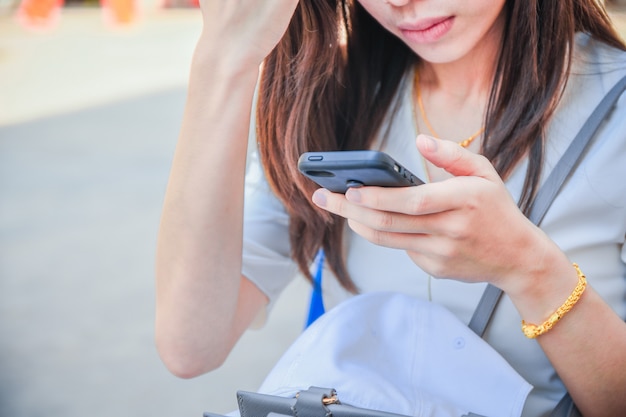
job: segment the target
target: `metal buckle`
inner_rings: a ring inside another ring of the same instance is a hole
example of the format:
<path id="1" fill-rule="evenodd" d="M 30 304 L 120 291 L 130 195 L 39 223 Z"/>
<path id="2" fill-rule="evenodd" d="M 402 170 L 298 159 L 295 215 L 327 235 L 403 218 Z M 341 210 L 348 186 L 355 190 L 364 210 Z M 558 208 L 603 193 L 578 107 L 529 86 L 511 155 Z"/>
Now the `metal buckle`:
<path id="1" fill-rule="evenodd" d="M 323 405 L 328 405 L 335 404 L 339 403 L 339 401 L 336 394 L 334 394 L 330 397 L 324 397 L 322 400 Z"/>
<path id="2" fill-rule="evenodd" d="M 326 396 L 322 398 L 322 404 L 326 406 L 329 405 L 334 404 L 338 404 L 339 402 L 338 398 L 336 393 L 332 393 L 334 394 L 330 397 L 326 397 Z M 300 392 L 295 393 L 295 397 L 296 399 L 299 398 Z"/>

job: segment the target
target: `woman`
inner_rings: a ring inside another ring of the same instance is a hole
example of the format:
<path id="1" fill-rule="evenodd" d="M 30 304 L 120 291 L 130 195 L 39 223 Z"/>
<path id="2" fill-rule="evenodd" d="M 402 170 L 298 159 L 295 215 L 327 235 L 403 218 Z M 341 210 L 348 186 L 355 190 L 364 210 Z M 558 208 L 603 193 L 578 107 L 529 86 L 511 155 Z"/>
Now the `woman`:
<path id="1" fill-rule="evenodd" d="M 268 308 L 298 268 L 306 274 L 317 249 L 324 248 L 328 263 L 323 296 L 328 308 L 355 293 L 382 290 L 400 291 L 442 304 L 467 323 L 487 282 L 506 292 L 485 338 L 533 387 L 525 415 L 544 415 L 567 389 L 584 415 L 623 415 L 626 406 L 626 336 L 626 248 L 626 189 L 623 181 L 626 152 L 626 105 L 624 97 L 601 129 L 593 147 L 538 229 L 523 216 L 542 182 L 601 98 L 626 72 L 626 47 L 616 34 L 602 6 L 594 0 L 481 0 L 253 1 L 208 1 L 202 5 L 204 25 L 193 59 L 187 103 L 164 206 L 157 256 L 157 346 L 169 370 L 182 377 L 195 377 L 220 365 L 242 333 Z M 296 159 L 304 151 L 366 149 L 383 149 L 429 184 L 399 189 L 365 187 L 338 194 L 319 189 L 297 172 Z M 519 320 L 540 325 L 571 296 L 582 278 L 572 263 L 577 261 L 590 283 L 568 313 L 550 330 L 530 341 L 519 331 Z M 244 211 L 244 183 L 250 114 L 258 79 L 258 98 L 255 128 L 264 175 L 249 175 Z"/>

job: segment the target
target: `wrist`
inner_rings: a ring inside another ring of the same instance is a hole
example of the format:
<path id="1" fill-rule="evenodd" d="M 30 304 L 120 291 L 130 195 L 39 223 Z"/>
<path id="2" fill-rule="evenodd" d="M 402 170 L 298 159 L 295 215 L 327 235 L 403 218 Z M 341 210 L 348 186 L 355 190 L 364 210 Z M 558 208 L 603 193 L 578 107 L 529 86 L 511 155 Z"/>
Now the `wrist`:
<path id="1" fill-rule="evenodd" d="M 259 69 L 265 57 L 258 56 L 243 48 L 236 47 L 211 33 L 204 30 L 200 36 L 194 49 L 192 65 L 206 68 L 219 74 L 228 75 L 235 77 L 245 76 L 248 74 L 258 74 Z"/>
<path id="2" fill-rule="evenodd" d="M 188 99 L 200 105 L 205 115 L 216 114 L 221 115 L 227 109 L 245 106 L 249 112 L 254 91 L 259 75 L 259 66 L 244 62 L 241 58 L 233 57 L 232 52 L 228 54 L 222 51 L 223 46 L 216 46 L 212 39 L 200 38 L 193 54 L 189 77 L 188 94 Z"/>
<path id="3" fill-rule="evenodd" d="M 579 283 L 579 275 L 566 256 L 559 249 L 559 253 L 551 257 L 546 256 L 543 263 L 539 261 L 531 272 L 522 277 L 518 277 L 516 284 L 513 288 L 503 289 L 511 299 L 525 323 L 541 324 L 550 318 L 563 304 L 570 296 Z"/>
<path id="4" fill-rule="evenodd" d="M 578 265 L 574 262 L 573 266 L 577 273 L 578 277 L 578 283 L 572 292 L 560 307 L 553 312 L 543 323 L 539 324 L 528 323 L 524 320 L 522 320 L 522 332 L 529 338 L 535 338 L 550 331 L 575 305 L 580 299 L 587 286 L 586 277 L 580 269 Z"/>

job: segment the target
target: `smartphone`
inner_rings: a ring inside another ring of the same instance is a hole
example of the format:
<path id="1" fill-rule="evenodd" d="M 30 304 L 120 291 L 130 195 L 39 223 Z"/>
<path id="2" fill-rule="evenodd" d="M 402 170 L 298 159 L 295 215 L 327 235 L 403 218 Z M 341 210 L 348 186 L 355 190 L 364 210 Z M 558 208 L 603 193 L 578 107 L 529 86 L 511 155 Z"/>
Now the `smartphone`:
<path id="1" fill-rule="evenodd" d="M 301 155 L 298 161 L 298 169 L 306 176 L 321 186 L 333 192 L 344 193 L 351 187 L 370 186 L 396 187 L 414 186 L 424 184 L 421 180 L 387 154 L 383 152 L 371 150 L 353 151 L 308 152 Z"/>

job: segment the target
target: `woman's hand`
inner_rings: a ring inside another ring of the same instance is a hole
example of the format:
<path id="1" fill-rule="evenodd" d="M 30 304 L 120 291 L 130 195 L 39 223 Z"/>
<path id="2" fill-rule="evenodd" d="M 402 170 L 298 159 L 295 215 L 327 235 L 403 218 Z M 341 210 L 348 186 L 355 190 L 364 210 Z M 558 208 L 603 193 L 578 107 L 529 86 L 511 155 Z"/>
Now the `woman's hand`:
<path id="1" fill-rule="evenodd" d="M 344 195 L 331 193 L 323 189 L 316 191 L 312 199 L 318 206 L 346 218 L 350 227 L 361 236 L 378 245 L 406 250 L 414 262 L 431 275 L 442 278 L 452 278 L 468 282 L 489 281 L 507 291 L 524 291 L 518 286 L 542 268 L 541 260 L 559 250 L 550 240 L 522 214 L 490 162 L 482 156 L 471 153 L 453 142 L 435 140 L 425 136 L 419 136 L 417 145 L 424 158 L 455 176 L 443 181 L 414 187 L 396 188 L 367 187 L 351 189 Z"/>
<path id="2" fill-rule="evenodd" d="M 468 282 L 489 281 L 507 293 L 523 318 L 529 323 L 542 323 L 568 298 L 579 279 L 563 251 L 521 213 L 492 166 L 483 156 L 475 155 L 452 142 L 434 140 L 421 135 L 417 141 L 418 148 L 427 160 L 455 176 L 445 181 L 412 187 L 398 188 L 365 187 L 349 190 L 345 196 L 320 189 L 313 194 L 313 201 L 320 207 L 347 218 L 349 226 L 357 233 L 375 244 L 406 250 L 415 263 L 435 277 L 452 278 Z M 622 415 L 625 405 L 622 397 L 614 395 L 617 387 L 625 387 L 624 375 L 626 332 L 621 318 L 601 299 L 592 286 L 588 287 L 574 308 L 549 332 L 537 339 L 584 415 Z M 599 340 L 603 343 L 588 343 Z"/>
<path id="3" fill-rule="evenodd" d="M 203 19 L 203 31 L 201 39 L 209 38 L 223 45 L 225 50 L 232 51 L 234 56 L 257 65 L 270 53 L 282 37 L 286 30 L 299 0 L 200 0 Z"/>

